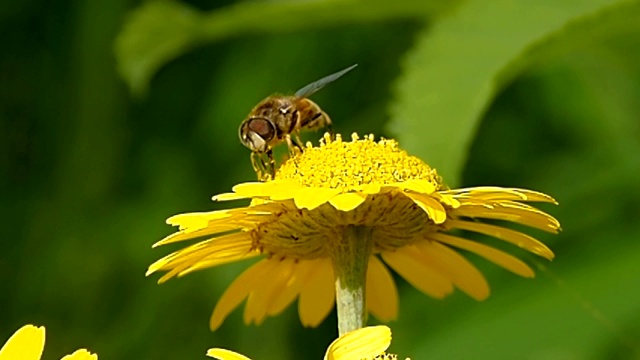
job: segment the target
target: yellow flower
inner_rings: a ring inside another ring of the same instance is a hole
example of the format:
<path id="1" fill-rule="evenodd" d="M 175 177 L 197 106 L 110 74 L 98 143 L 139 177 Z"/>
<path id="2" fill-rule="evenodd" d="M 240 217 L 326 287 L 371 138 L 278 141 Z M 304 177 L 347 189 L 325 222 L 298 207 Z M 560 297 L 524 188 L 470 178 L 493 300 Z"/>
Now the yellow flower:
<path id="1" fill-rule="evenodd" d="M 556 234 L 561 226 L 555 218 L 531 206 L 527 202 L 557 203 L 550 196 L 526 189 L 491 187 L 476 187 L 451 190 L 444 186 L 436 171 L 417 158 L 409 155 L 392 140 L 374 141 L 372 135 L 359 140 L 355 134 L 351 142 L 326 137 L 317 148 L 308 144 L 305 150 L 283 164 L 272 181 L 237 184 L 231 193 L 217 195 L 214 200 L 252 199 L 251 206 L 211 212 L 179 214 L 168 219 L 168 223 L 179 227 L 179 231 L 158 242 L 155 246 L 196 239 L 200 241 L 160 259 L 149 267 L 147 275 L 159 271 L 167 271 L 159 282 L 194 271 L 259 256 L 263 258 L 243 273 L 229 286 L 215 307 L 210 323 L 212 329 L 218 328 L 228 314 L 246 298 L 244 322 L 260 324 L 267 316 L 277 315 L 297 298 L 301 322 L 306 326 L 317 326 L 333 308 L 335 300 L 336 260 L 341 254 L 341 242 L 350 230 L 364 235 L 371 241 L 362 243 L 361 248 L 369 254 L 366 266 L 366 310 L 382 321 L 395 319 L 398 309 L 398 294 L 388 265 L 415 287 L 426 294 L 439 299 L 451 294 L 455 286 L 476 300 L 484 300 L 489 294 L 489 287 L 483 275 L 467 260 L 454 249 L 461 249 L 478 255 L 520 276 L 532 278 L 534 271 L 521 260 L 499 249 L 452 234 L 451 230 L 461 230 L 494 237 L 548 259 L 555 255 L 549 248 L 529 235 L 497 225 L 496 221 L 513 222 Z"/>
<path id="2" fill-rule="evenodd" d="M 36 327 L 32 325 L 25 325 L 14 333 L 0 350 L 0 360 L 40 360 L 43 351 L 45 340 L 45 327 Z M 62 358 L 62 360 L 98 360 L 97 354 L 92 354 L 84 349 L 80 349 L 71 354 Z"/>
<path id="3" fill-rule="evenodd" d="M 395 355 L 384 353 L 389 346 L 391 341 L 391 330 L 385 326 L 372 326 L 359 329 L 346 334 L 333 341 L 328 348 L 324 358 L 326 360 L 358 360 L 381 359 L 397 359 Z M 235 352 L 229 350 L 218 348 L 214 348 L 207 351 L 207 356 L 220 360 L 251 360 L 248 358 Z"/>

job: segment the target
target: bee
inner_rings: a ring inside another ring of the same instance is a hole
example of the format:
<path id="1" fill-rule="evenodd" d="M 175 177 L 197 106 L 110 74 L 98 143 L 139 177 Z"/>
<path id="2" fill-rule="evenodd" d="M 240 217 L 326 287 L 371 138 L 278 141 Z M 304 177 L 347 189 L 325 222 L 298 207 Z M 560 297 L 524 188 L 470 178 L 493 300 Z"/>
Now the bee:
<path id="1" fill-rule="evenodd" d="M 251 163 L 258 176 L 259 180 L 264 181 L 272 179 L 275 174 L 275 161 L 273 155 L 273 147 L 286 141 L 291 156 L 302 151 L 303 147 L 299 136 L 300 130 L 318 130 L 325 127 L 333 134 L 331 118 L 314 102 L 308 99 L 308 97 L 328 84 L 336 80 L 357 66 L 356 64 L 311 83 L 298 90 L 293 96 L 273 95 L 266 98 L 253 108 L 247 117 L 242 123 L 239 129 L 239 136 L 242 144 L 251 150 Z"/>

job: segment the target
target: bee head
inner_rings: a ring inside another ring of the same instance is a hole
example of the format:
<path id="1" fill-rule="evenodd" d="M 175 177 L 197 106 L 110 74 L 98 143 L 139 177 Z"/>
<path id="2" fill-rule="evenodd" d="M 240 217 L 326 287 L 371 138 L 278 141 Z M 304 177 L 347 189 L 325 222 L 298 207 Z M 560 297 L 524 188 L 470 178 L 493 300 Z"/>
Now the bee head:
<path id="1" fill-rule="evenodd" d="M 268 151 L 270 141 L 276 136 L 276 127 L 269 119 L 261 117 L 251 117 L 243 122 L 239 130 L 240 139 L 243 145 L 253 151 L 262 153 Z"/>

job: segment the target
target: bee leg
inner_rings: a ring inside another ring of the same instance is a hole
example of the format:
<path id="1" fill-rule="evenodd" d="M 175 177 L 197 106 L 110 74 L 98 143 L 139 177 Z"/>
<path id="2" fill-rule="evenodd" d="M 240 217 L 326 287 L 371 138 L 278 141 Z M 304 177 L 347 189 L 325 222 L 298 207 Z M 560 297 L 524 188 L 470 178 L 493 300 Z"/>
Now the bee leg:
<path id="1" fill-rule="evenodd" d="M 303 152 L 303 148 L 302 141 L 297 133 L 294 133 L 293 136 L 289 135 L 286 135 L 286 140 L 288 145 L 289 151 L 290 156 L 294 156 L 298 154 Z"/>
<path id="2" fill-rule="evenodd" d="M 259 181 L 267 181 L 272 179 L 274 175 L 275 164 L 271 150 L 266 153 L 251 152 L 251 162 L 255 172 L 256 172 Z"/>
<path id="3" fill-rule="evenodd" d="M 335 135 L 335 131 L 332 125 L 333 124 L 327 124 L 326 128 L 326 132 L 330 134 L 329 135 L 332 141 L 335 141 L 336 137 Z"/>
<path id="4" fill-rule="evenodd" d="M 330 134 L 330 138 L 333 140 L 335 140 L 335 133 L 332 122 L 330 118 L 325 112 L 322 113 L 325 121 L 325 125 L 326 131 L 327 132 Z"/>
<path id="5" fill-rule="evenodd" d="M 259 153 L 253 152 L 252 151 L 250 158 L 252 166 L 257 175 L 258 179 L 262 181 L 264 177 L 264 169 L 263 169 L 261 156 Z"/>
<path id="6" fill-rule="evenodd" d="M 273 152 L 271 148 L 269 148 L 265 155 L 267 159 L 266 163 L 264 160 L 264 157 L 262 158 L 265 169 L 266 174 L 267 176 L 265 180 L 272 180 L 275 176 L 275 160 L 273 154 Z"/>

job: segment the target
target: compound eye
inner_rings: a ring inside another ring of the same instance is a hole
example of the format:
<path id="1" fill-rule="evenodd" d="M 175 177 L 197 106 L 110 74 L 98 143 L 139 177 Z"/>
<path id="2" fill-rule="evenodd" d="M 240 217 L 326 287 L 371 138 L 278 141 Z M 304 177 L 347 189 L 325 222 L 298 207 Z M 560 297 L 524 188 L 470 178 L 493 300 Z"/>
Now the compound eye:
<path id="1" fill-rule="evenodd" d="M 250 131 L 258 135 L 267 142 L 271 140 L 275 135 L 275 130 L 274 126 L 271 122 L 266 119 L 262 118 L 254 118 L 249 120 L 247 126 Z"/>

